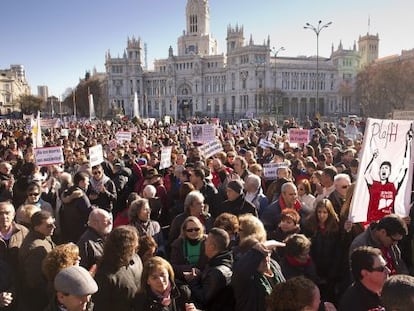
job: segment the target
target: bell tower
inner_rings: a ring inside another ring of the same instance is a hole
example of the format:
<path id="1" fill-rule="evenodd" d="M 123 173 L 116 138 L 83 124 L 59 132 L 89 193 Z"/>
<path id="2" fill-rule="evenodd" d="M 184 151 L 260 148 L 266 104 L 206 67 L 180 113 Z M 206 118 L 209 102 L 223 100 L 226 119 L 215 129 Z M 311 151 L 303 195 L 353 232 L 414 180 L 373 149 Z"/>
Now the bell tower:
<path id="1" fill-rule="evenodd" d="M 379 53 L 379 35 L 370 35 L 368 32 L 365 36 L 359 37 L 358 44 L 358 50 L 361 57 L 360 64 L 361 67 L 363 67 L 370 64 L 375 61 L 378 57 Z"/>
<path id="2" fill-rule="evenodd" d="M 210 16 L 208 0 L 188 0 L 186 7 L 186 30 L 183 31 L 183 35 L 178 38 L 178 56 L 191 54 L 204 56 L 207 55 L 217 55 L 217 41 L 213 39 L 210 33 Z"/>

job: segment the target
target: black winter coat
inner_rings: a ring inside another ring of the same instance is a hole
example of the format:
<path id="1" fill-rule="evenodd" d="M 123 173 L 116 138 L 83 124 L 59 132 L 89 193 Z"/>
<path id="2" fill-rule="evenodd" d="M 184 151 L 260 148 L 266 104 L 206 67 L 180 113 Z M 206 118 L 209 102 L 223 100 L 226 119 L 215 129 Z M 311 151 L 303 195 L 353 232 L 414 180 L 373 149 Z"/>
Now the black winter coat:
<path id="1" fill-rule="evenodd" d="M 233 291 L 231 287 L 232 268 L 233 260 L 231 251 L 226 251 L 218 254 L 214 257 L 210 259 L 202 274 L 200 279 L 196 279 L 189 284 L 195 301 L 198 307 L 204 310 L 211 311 L 229 311 L 234 310 L 234 300 Z"/>

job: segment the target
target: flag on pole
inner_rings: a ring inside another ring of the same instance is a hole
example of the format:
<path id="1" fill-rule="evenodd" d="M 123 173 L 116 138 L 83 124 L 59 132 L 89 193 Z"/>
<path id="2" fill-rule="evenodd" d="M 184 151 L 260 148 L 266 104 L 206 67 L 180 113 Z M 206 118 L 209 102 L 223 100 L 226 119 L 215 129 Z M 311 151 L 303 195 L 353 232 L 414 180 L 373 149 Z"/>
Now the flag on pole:
<path id="1" fill-rule="evenodd" d="M 89 119 L 91 120 L 96 118 L 94 106 L 94 102 L 93 95 L 91 94 L 89 94 Z"/>
<path id="2" fill-rule="evenodd" d="M 139 118 L 140 118 L 139 113 L 138 99 L 137 92 L 135 92 L 134 95 L 134 104 L 133 109 L 134 107 L 133 115 L 134 117 Z"/>
<path id="3" fill-rule="evenodd" d="M 38 111 L 36 119 L 31 118 L 32 138 L 33 142 L 33 146 L 36 148 L 43 147 L 43 146 L 41 131 L 40 112 L 41 111 Z"/>

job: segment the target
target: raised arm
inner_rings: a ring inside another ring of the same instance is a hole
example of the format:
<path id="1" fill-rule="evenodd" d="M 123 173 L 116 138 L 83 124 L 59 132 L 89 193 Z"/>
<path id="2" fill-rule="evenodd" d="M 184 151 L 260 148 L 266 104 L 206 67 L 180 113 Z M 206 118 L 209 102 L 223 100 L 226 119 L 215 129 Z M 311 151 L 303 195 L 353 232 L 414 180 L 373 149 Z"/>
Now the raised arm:
<path id="1" fill-rule="evenodd" d="M 367 184 L 368 188 L 372 185 L 373 181 L 371 173 L 373 161 L 377 158 L 379 153 L 378 150 L 379 149 L 376 149 L 373 154 L 371 159 L 366 169 L 364 174 L 365 180 Z"/>

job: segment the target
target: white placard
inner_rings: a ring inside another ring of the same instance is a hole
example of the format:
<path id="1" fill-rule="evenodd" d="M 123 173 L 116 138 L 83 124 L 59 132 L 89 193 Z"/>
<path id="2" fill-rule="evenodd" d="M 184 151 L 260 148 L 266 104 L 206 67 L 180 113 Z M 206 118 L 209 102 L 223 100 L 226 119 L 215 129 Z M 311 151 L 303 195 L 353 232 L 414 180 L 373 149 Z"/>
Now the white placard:
<path id="1" fill-rule="evenodd" d="M 64 163 L 63 148 L 60 146 L 57 147 L 52 147 L 36 148 L 34 149 L 35 161 L 38 166 L 44 166 Z"/>
<path id="2" fill-rule="evenodd" d="M 263 171 L 265 179 L 276 179 L 277 177 L 277 172 L 279 168 L 286 168 L 290 166 L 286 163 L 284 162 L 282 163 L 267 163 L 263 164 Z"/>
<path id="3" fill-rule="evenodd" d="M 125 141 L 130 142 L 132 137 L 132 133 L 129 131 L 117 131 L 115 135 L 116 141 L 121 144 Z"/>
<path id="4" fill-rule="evenodd" d="M 263 148 L 273 148 L 274 150 L 275 146 L 275 145 L 269 141 L 268 141 L 264 139 L 260 139 L 259 146 Z"/>
<path id="5" fill-rule="evenodd" d="M 190 126 L 191 136 L 191 140 L 192 142 L 205 143 L 212 141 L 216 139 L 215 127 L 216 128 L 214 124 L 194 124 Z"/>
<path id="6" fill-rule="evenodd" d="M 161 157 L 159 167 L 160 170 L 166 168 L 170 167 L 172 163 L 171 162 L 171 157 L 172 147 L 170 146 L 166 147 L 162 147 L 161 150 Z"/>
<path id="7" fill-rule="evenodd" d="M 272 137 L 273 137 L 274 131 L 267 131 L 267 136 L 266 134 L 267 138 L 267 141 L 271 141 Z"/>
<path id="8" fill-rule="evenodd" d="M 385 216 L 394 213 L 404 217 L 409 216 L 411 207 L 411 199 L 413 176 L 413 164 L 414 160 L 413 145 L 413 134 L 414 122 L 410 120 L 396 120 L 374 119 L 368 118 L 363 140 L 362 150 L 356 183 L 351 203 L 349 219 L 353 222 L 371 222 L 379 220 Z"/>
<path id="9" fill-rule="evenodd" d="M 61 130 L 61 134 L 59 134 L 63 137 L 68 137 L 69 135 L 69 129 L 65 128 L 64 128 L 62 129 Z"/>
<path id="10" fill-rule="evenodd" d="M 102 145 L 99 144 L 99 145 L 94 146 L 89 148 L 89 153 L 90 163 L 91 167 L 101 164 L 103 162 L 104 162 Z"/>
<path id="11" fill-rule="evenodd" d="M 200 150 L 206 159 L 212 156 L 213 156 L 219 152 L 223 151 L 223 147 L 220 141 L 216 139 L 213 141 L 209 141 L 211 142 L 206 143 L 199 147 Z"/>

